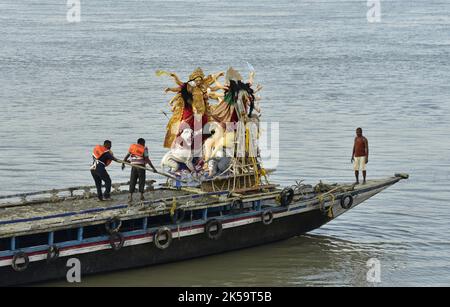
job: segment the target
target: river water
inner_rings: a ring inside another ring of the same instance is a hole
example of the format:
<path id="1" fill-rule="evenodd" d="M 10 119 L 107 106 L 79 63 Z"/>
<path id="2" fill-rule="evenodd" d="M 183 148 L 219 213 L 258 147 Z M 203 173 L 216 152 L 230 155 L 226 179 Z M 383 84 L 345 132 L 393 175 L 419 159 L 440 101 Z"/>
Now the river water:
<path id="1" fill-rule="evenodd" d="M 222 71 L 231 65 L 246 74 L 248 61 L 257 71 L 256 81 L 264 86 L 261 104 L 264 121 L 280 123 L 280 160 L 272 180 L 287 185 L 301 178 L 312 184 L 320 181 L 353 181 L 350 159 L 355 128 L 362 126 L 370 146 L 369 178 L 389 176 L 396 172 L 408 172 L 411 177 L 371 199 L 359 207 L 309 235 L 255 248 L 177 263 L 84 278 L 82 285 L 215 286 L 301 286 L 326 285 L 367 286 L 375 285 L 394 286 L 450 285 L 449 187 L 450 77 L 450 2 L 441 0 L 381 1 L 381 23 L 368 23 L 366 1 L 304 1 L 292 0 L 226 1 L 133 1 L 81 0 L 81 23 L 69 23 L 66 18 L 66 0 L 0 0 L 0 195 L 93 183 L 88 170 L 92 146 L 107 138 L 112 139 L 114 152 L 121 157 L 138 137 L 146 137 L 153 159 L 158 162 L 164 153 L 162 143 L 167 120 L 161 111 L 168 112 L 167 102 L 171 98 L 162 91 L 172 83 L 167 77 L 155 77 L 155 69 L 176 71 L 184 81 L 198 65 L 208 73 Z M 372 258 L 380 260 L 381 284 L 366 282 L 367 261 Z M 127 181 L 128 173 L 115 166 L 109 171 L 114 181 Z"/>

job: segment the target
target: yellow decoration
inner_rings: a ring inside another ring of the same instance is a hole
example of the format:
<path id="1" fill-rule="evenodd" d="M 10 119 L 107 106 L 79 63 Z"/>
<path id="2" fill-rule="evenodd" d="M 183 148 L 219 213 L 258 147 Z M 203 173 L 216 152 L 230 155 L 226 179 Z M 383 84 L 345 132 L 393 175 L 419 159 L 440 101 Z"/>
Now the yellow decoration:
<path id="1" fill-rule="evenodd" d="M 182 119 L 183 112 L 185 104 L 183 99 L 180 93 L 176 93 L 178 94 L 171 100 L 170 104 L 173 114 L 168 123 L 166 129 L 166 134 L 164 142 L 164 148 L 171 148 L 174 141 L 178 132 L 179 126 Z"/>
<path id="2" fill-rule="evenodd" d="M 176 208 L 177 208 L 177 204 L 176 199 L 174 196 L 172 203 L 172 206 L 170 210 L 170 215 L 173 216 L 174 216 Z"/>
<path id="3" fill-rule="evenodd" d="M 160 77 L 164 75 L 170 75 L 170 73 L 166 71 L 161 70 L 157 70 L 156 72 L 156 76 Z"/>
<path id="4" fill-rule="evenodd" d="M 189 76 L 190 80 L 194 80 L 198 78 L 204 79 L 205 76 L 203 70 L 199 67 Z"/>

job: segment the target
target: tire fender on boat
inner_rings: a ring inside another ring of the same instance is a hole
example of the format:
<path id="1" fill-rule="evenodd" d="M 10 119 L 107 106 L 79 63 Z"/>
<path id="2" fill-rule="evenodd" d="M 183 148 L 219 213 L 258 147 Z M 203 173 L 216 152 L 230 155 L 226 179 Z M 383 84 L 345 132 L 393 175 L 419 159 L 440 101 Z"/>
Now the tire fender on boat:
<path id="1" fill-rule="evenodd" d="M 291 188 L 284 188 L 280 194 L 280 204 L 283 206 L 287 206 L 291 204 L 293 200 L 295 194 L 293 189 Z"/>
<path id="2" fill-rule="evenodd" d="M 121 249 L 124 246 L 125 240 L 124 236 L 121 233 L 117 232 L 112 232 L 109 239 L 111 248 L 115 251 L 117 251 Z"/>
<path id="3" fill-rule="evenodd" d="M 60 249 L 55 245 L 52 245 L 48 248 L 47 253 L 47 263 L 50 263 L 54 261 L 59 258 L 60 253 Z"/>
<path id="4" fill-rule="evenodd" d="M 208 238 L 212 240 L 218 240 L 221 236 L 223 231 L 223 227 L 221 222 L 220 221 L 216 219 L 212 219 L 207 222 L 205 226 L 205 232 Z M 212 229 L 215 228 L 214 230 Z"/>
<path id="5" fill-rule="evenodd" d="M 154 243 L 156 247 L 162 250 L 167 249 L 170 245 L 172 241 L 172 234 L 171 230 L 167 227 L 162 227 L 158 229 L 158 231 L 154 234 L 153 239 Z M 162 241 L 161 238 L 164 234 L 166 238 L 166 239 Z M 165 244 L 164 242 L 165 240 Z"/>
<path id="6" fill-rule="evenodd" d="M 272 210 L 268 209 L 267 209 L 263 211 L 261 215 L 261 218 L 264 225 L 270 225 L 273 221 L 274 216 Z"/>
<path id="7" fill-rule="evenodd" d="M 29 259 L 28 255 L 23 252 L 19 252 L 15 254 L 12 260 L 12 268 L 17 272 L 22 272 L 26 270 L 28 268 L 29 264 Z M 18 261 L 23 259 L 24 263 L 19 264 Z"/>
<path id="8" fill-rule="evenodd" d="M 353 196 L 350 194 L 346 195 L 345 195 L 341 198 L 341 202 L 340 203 L 342 208 L 345 209 L 350 209 L 352 207 L 353 203 Z"/>
<path id="9" fill-rule="evenodd" d="M 119 232 L 120 229 L 122 225 L 122 222 L 120 218 L 118 217 L 114 217 L 108 219 L 105 224 L 105 228 L 108 233 L 111 234 Z"/>

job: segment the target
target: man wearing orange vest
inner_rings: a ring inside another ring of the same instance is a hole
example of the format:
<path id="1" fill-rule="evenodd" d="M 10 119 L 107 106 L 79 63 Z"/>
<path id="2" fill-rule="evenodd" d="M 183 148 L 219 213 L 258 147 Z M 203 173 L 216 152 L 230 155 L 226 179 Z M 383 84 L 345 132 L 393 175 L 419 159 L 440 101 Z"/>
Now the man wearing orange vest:
<path id="1" fill-rule="evenodd" d="M 96 185 L 97 190 L 97 194 L 99 201 L 110 200 L 110 195 L 112 182 L 108 173 L 105 168 L 110 165 L 112 161 L 119 162 L 114 156 L 111 150 L 112 144 L 110 140 L 106 140 L 103 145 L 96 145 L 93 151 L 93 164 L 91 168 L 91 173 Z M 106 192 L 102 193 L 102 180 L 105 184 L 105 191 Z"/>
<path id="2" fill-rule="evenodd" d="M 129 198 L 129 202 L 133 202 L 133 193 L 135 192 L 137 180 L 139 179 L 139 191 L 141 195 L 140 200 L 145 201 L 144 194 L 146 178 L 146 173 L 145 169 L 146 163 L 150 165 L 154 172 L 158 172 L 155 168 L 149 158 L 148 148 L 145 145 L 145 139 L 141 138 L 137 140 L 137 144 L 133 144 L 131 145 L 127 154 L 123 160 L 134 165 L 142 167 L 143 168 L 132 167 L 130 178 Z M 122 170 L 126 167 L 122 164 Z"/>

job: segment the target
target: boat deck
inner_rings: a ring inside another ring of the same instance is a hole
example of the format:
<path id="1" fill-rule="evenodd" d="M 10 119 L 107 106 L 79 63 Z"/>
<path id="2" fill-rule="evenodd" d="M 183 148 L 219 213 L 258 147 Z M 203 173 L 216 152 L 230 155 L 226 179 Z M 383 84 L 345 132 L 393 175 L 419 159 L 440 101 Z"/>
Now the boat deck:
<path id="1" fill-rule="evenodd" d="M 87 199 L 80 197 L 68 197 L 62 200 L 53 202 L 49 201 L 45 202 L 38 202 L 27 204 L 3 204 L 0 208 L 0 238 L 23 233 L 34 233 L 45 230 L 45 231 L 62 227 L 70 227 L 70 225 L 82 225 L 96 224 L 94 222 L 105 221 L 113 217 L 119 216 L 123 219 L 132 218 L 142 216 L 155 215 L 169 212 L 173 205 L 173 199 L 176 198 L 176 208 L 194 205 L 209 204 L 219 201 L 220 193 L 210 193 L 200 194 L 192 191 L 160 188 L 144 193 L 145 202 L 136 201 L 128 205 L 128 192 L 125 191 L 114 194 L 111 200 L 100 202 L 93 196 Z M 135 199 L 139 198 L 139 194 L 135 194 Z"/>
<path id="2" fill-rule="evenodd" d="M 52 201 L 37 201 L 30 203 L 18 203 L 0 204 L 0 238 L 55 230 L 103 223 L 109 219 L 119 216 L 123 220 L 166 214 L 175 208 L 194 210 L 222 206 L 229 204 L 235 199 L 245 199 L 246 201 L 268 199 L 275 199 L 282 189 L 274 188 L 260 191 L 246 192 L 239 194 L 226 191 L 216 192 L 206 192 L 193 188 L 184 188 L 180 190 L 169 188 L 159 188 L 145 193 L 145 201 L 128 204 L 128 191 L 116 191 L 110 201 L 98 202 L 96 197 L 92 195 L 88 198 L 80 196 L 67 197 Z M 378 180 L 368 180 L 365 185 L 340 184 L 328 185 L 329 191 L 322 191 L 319 193 L 338 193 L 341 187 L 358 191 L 368 189 L 387 182 L 386 178 Z M 296 201 L 309 200 L 317 196 L 312 186 L 305 188 L 300 192 L 296 189 Z M 391 177 L 390 180 L 400 180 L 396 177 Z M 136 194 L 135 199 L 140 195 Z"/>

